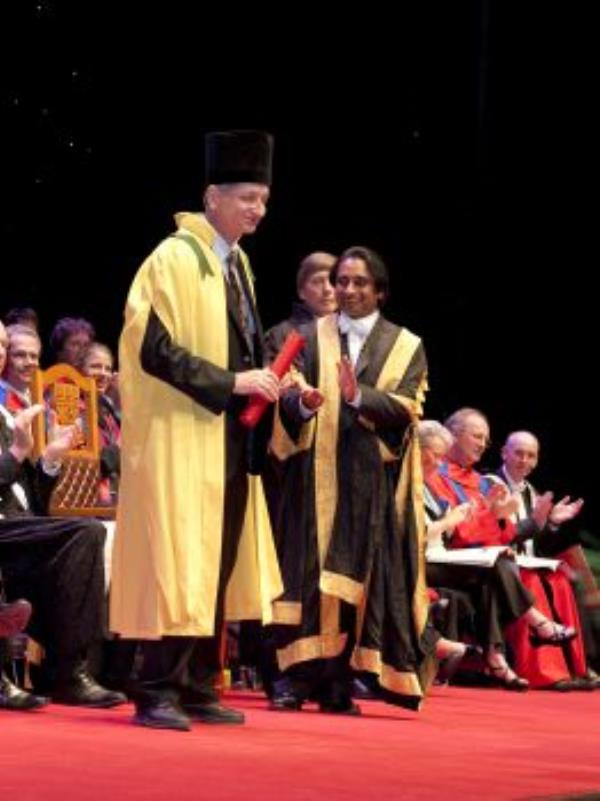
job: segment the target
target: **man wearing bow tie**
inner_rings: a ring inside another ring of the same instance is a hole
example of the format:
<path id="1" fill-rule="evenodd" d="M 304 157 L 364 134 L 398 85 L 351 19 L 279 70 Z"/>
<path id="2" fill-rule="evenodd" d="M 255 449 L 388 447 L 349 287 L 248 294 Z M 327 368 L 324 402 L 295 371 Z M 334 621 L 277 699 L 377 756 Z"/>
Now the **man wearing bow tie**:
<path id="1" fill-rule="evenodd" d="M 307 699 L 318 700 L 322 711 L 344 714 L 360 713 L 350 696 L 351 668 L 363 673 L 371 687 L 392 703 L 418 708 L 425 689 L 424 669 L 430 647 L 425 634 L 427 607 L 421 545 L 425 534 L 417 511 L 420 474 L 418 447 L 414 434 L 426 387 L 426 359 L 421 341 L 414 334 L 387 321 L 379 311 L 388 293 L 388 272 L 381 258 L 368 248 L 352 247 L 342 254 L 331 272 L 340 312 L 319 319 L 306 345 L 299 385 L 285 394 L 280 408 L 282 425 L 271 446 L 280 458 L 288 457 L 280 526 L 277 534 L 286 591 L 280 602 L 287 615 L 300 621 L 293 629 L 281 632 L 278 660 L 288 679 L 287 693 L 280 693 L 271 706 L 280 709 L 299 709 Z"/>

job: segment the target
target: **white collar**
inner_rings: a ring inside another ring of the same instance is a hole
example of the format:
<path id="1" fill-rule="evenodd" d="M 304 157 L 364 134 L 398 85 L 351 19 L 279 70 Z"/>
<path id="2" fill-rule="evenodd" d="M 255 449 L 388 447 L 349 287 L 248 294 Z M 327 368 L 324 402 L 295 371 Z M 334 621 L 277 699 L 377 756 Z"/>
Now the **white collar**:
<path id="1" fill-rule="evenodd" d="M 343 311 L 338 314 L 338 328 L 342 334 L 352 334 L 364 340 L 368 337 L 372 330 L 380 315 L 379 309 L 362 318 L 353 318 L 349 316 Z"/>
<path id="2" fill-rule="evenodd" d="M 526 479 L 521 480 L 520 482 L 516 482 L 510 475 L 504 464 L 503 464 L 501 469 L 504 476 L 507 484 L 512 491 L 524 492 L 528 487 L 528 483 Z"/>

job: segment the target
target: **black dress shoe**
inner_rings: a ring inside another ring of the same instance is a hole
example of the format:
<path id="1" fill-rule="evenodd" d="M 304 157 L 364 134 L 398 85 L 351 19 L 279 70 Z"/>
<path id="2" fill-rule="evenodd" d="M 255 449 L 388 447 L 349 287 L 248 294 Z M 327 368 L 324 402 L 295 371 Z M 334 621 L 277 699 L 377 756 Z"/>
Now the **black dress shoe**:
<path id="1" fill-rule="evenodd" d="M 50 699 L 32 694 L 21 689 L 10 681 L 5 675 L 0 678 L 0 709 L 15 711 L 29 711 L 41 708 L 49 703 Z"/>
<path id="2" fill-rule="evenodd" d="M 594 681 L 590 679 L 585 676 L 581 677 L 573 677 L 571 681 L 574 686 L 573 688 L 574 690 L 585 691 L 590 692 L 596 690 L 598 686 Z"/>
<path id="3" fill-rule="evenodd" d="M 68 682 L 60 685 L 51 692 L 52 701 L 61 704 L 94 708 L 111 708 L 127 702 L 127 698 L 123 693 L 106 689 L 95 681 L 87 671 L 81 669 L 76 671 Z"/>
<path id="4" fill-rule="evenodd" d="M 169 729 L 181 731 L 189 731 L 191 728 L 190 719 L 177 704 L 168 699 L 161 699 L 136 706 L 136 713 L 133 719 L 134 724 L 147 727 L 161 729 Z"/>
<path id="5" fill-rule="evenodd" d="M 32 609 L 31 604 L 23 598 L 10 603 L 0 603 L 0 638 L 5 638 L 10 637 L 22 631 L 26 625 L 31 615 Z"/>
<path id="6" fill-rule="evenodd" d="M 291 692 L 287 691 L 273 694 L 269 701 L 269 709 L 276 711 L 300 711 L 303 704 L 303 700 Z"/>
<path id="7" fill-rule="evenodd" d="M 347 701 L 335 702 L 323 702 L 319 704 L 320 711 L 324 713 L 349 716 L 361 716 L 361 708 L 351 700 Z"/>
<path id="8" fill-rule="evenodd" d="M 570 679 L 562 679 L 547 685 L 542 686 L 535 689 L 547 691 L 566 692 L 570 692 L 574 690 L 578 689 L 574 681 Z"/>
<path id="9" fill-rule="evenodd" d="M 207 703 L 197 703 L 183 704 L 183 709 L 186 714 L 194 720 L 206 723 L 217 724 L 242 724 L 246 721 L 243 713 L 223 705 L 218 702 L 209 702 Z"/>

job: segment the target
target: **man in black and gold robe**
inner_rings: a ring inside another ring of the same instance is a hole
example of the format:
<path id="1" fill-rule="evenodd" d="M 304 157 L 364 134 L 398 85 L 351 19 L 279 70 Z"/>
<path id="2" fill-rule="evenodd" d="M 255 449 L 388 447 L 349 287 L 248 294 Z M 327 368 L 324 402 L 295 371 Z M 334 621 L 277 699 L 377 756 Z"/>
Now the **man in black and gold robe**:
<path id="1" fill-rule="evenodd" d="M 430 646 L 426 627 L 427 603 L 424 568 L 420 462 L 415 430 L 426 386 L 426 358 L 418 336 L 385 320 L 378 310 L 388 291 L 388 274 L 381 259 L 367 248 L 353 247 L 342 254 L 332 272 L 340 312 L 318 320 L 306 346 L 299 386 L 283 397 L 272 446 L 279 458 L 289 458 L 277 529 L 280 563 L 286 590 L 279 602 L 278 619 L 298 624 L 280 632 L 278 658 L 288 684 L 275 695 L 274 708 L 298 708 L 309 698 L 319 701 L 322 711 L 358 714 L 350 694 L 352 669 L 361 673 L 385 700 L 417 709 L 427 684 Z"/>

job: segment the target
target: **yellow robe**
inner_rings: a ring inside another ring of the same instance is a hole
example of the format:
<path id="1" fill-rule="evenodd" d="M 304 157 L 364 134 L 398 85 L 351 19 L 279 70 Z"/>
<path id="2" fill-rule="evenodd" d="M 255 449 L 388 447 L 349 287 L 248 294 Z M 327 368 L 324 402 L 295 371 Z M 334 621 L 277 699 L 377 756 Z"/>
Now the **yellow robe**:
<path id="1" fill-rule="evenodd" d="M 140 267 L 129 292 L 119 349 L 121 394 L 123 407 L 121 476 L 110 600 L 110 629 L 126 637 L 150 639 L 165 635 L 208 636 L 213 634 L 222 537 L 225 463 L 225 414 L 214 414 L 178 390 L 143 371 L 139 356 L 150 310 L 154 310 L 176 344 L 226 370 L 228 355 L 226 294 L 222 266 L 211 248 L 216 233 L 203 215 L 185 213 L 176 216 L 179 232 L 195 239 L 205 255 L 211 271 L 201 270 L 198 257 L 188 243 L 172 236 L 161 243 Z M 226 594 L 226 618 L 231 619 L 261 618 L 265 622 L 272 622 L 272 600 L 283 591 L 260 477 L 249 476 L 248 503 L 237 560 Z M 252 284 L 246 257 L 242 259 Z"/>

